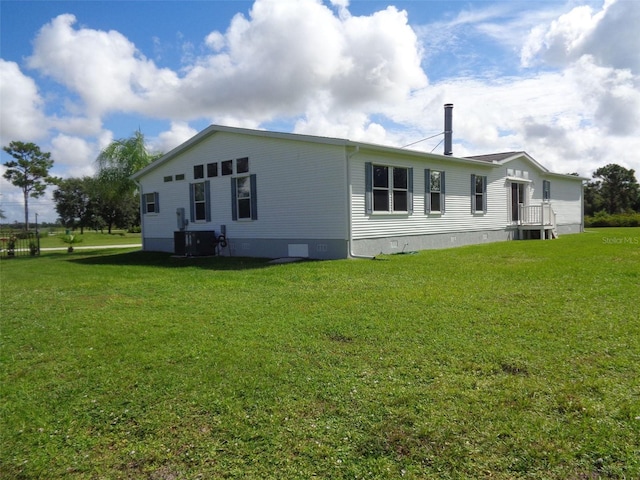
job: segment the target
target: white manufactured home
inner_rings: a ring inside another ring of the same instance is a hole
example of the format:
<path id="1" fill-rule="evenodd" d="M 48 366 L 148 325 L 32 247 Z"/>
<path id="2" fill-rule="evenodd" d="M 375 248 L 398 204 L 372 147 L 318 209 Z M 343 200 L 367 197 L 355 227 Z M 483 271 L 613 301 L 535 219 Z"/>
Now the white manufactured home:
<path id="1" fill-rule="evenodd" d="M 548 239 L 583 230 L 583 178 L 552 173 L 524 152 L 513 152 L 466 158 L 414 151 L 340 139 L 218 126 L 212 125 L 132 176 L 140 188 L 143 249 L 189 255 L 213 254 L 258 257 L 301 257 L 331 259 L 377 255 L 526 238 Z"/>

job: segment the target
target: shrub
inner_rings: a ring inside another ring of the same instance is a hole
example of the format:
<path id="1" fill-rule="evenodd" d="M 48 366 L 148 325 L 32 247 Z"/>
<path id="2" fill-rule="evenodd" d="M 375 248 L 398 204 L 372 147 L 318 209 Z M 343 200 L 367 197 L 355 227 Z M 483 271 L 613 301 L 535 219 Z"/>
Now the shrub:
<path id="1" fill-rule="evenodd" d="M 640 226 L 640 213 L 635 212 L 618 214 L 609 214 L 603 211 L 599 211 L 593 216 L 585 216 L 585 228 L 594 227 L 635 227 Z"/>

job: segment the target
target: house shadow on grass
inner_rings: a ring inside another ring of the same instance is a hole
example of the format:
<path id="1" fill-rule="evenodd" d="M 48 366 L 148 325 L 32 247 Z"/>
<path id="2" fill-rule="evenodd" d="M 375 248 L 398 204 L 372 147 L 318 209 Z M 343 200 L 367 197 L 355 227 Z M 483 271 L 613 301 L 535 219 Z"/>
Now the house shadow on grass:
<path id="1" fill-rule="evenodd" d="M 81 258 L 72 258 L 69 262 L 86 265 L 110 265 L 143 266 L 171 269 L 177 268 L 194 267 L 210 270 L 244 270 L 271 267 L 270 259 L 260 258 L 214 256 L 208 257 L 178 257 L 167 253 L 138 251 L 122 253 L 118 253 L 111 250 L 108 254 L 104 251 L 94 251 L 90 253 L 83 253 Z"/>

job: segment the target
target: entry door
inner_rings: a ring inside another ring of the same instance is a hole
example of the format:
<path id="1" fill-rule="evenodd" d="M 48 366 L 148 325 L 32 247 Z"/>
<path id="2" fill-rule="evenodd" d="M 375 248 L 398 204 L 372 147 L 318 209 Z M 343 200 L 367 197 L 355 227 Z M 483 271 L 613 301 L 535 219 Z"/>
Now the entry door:
<path id="1" fill-rule="evenodd" d="M 522 183 L 517 183 L 513 182 L 511 185 L 511 205 L 512 221 L 516 222 L 520 221 L 520 204 L 525 204 L 525 185 Z"/>

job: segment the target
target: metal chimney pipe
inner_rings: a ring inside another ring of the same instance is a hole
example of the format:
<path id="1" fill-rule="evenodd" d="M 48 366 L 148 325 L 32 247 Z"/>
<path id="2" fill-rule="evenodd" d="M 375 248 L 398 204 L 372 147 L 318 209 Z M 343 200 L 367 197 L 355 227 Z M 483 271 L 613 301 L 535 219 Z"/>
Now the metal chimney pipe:
<path id="1" fill-rule="evenodd" d="M 452 116 L 453 104 L 449 103 L 444 105 L 444 155 L 452 156 Z"/>

